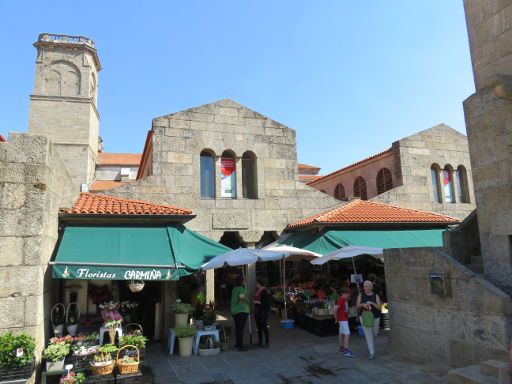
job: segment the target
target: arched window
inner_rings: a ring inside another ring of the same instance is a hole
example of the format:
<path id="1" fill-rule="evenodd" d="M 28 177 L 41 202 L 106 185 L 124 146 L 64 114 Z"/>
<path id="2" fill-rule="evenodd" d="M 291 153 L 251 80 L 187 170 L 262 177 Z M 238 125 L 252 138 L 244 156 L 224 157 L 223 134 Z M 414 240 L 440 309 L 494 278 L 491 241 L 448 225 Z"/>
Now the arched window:
<path id="1" fill-rule="evenodd" d="M 339 200 L 344 200 L 346 196 L 345 195 L 345 191 L 344 186 L 340 183 L 341 184 L 337 184 L 334 191 L 334 197 Z"/>
<path id="2" fill-rule="evenodd" d="M 62 77 L 59 71 L 52 69 L 47 72 L 45 79 L 45 90 L 46 94 L 54 96 L 60 96 L 62 93 Z"/>
<path id="3" fill-rule="evenodd" d="M 200 155 L 200 180 L 201 198 L 215 198 L 215 161 L 214 157 L 210 151 L 203 150 Z"/>
<path id="4" fill-rule="evenodd" d="M 431 169 L 431 177 L 433 193 L 435 202 L 442 203 L 442 201 L 441 196 L 442 198 L 440 183 L 439 184 L 440 176 L 440 169 L 439 165 L 435 164 L 432 164 Z"/>
<path id="5" fill-rule="evenodd" d="M 256 157 L 254 153 L 248 151 L 243 154 L 242 159 L 242 175 L 243 193 L 243 197 L 249 199 L 257 199 L 257 178 Z"/>
<path id="6" fill-rule="evenodd" d="M 227 150 L 222 153 L 221 162 L 221 197 L 236 198 L 237 194 L 236 175 L 236 161 L 235 154 L 231 151 Z"/>
<path id="7" fill-rule="evenodd" d="M 378 172 L 376 179 L 377 191 L 378 195 L 379 194 L 383 193 L 393 188 L 392 174 L 391 173 L 388 168 L 381 168 Z"/>
<path id="8" fill-rule="evenodd" d="M 470 203 L 469 190 L 466 168 L 462 165 L 459 165 L 457 169 L 458 170 L 453 172 L 456 173 L 456 177 L 458 185 L 458 199 L 460 203 Z"/>
<path id="9" fill-rule="evenodd" d="M 354 196 L 357 197 L 361 198 L 363 200 L 367 200 L 367 189 L 365 179 L 362 177 L 357 177 L 355 181 L 354 182 L 353 190 L 354 192 Z"/>
<path id="10" fill-rule="evenodd" d="M 455 193 L 453 177 L 453 169 L 450 165 L 446 165 L 442 172 L 443 192 L 444 198 L 444 202 L 449 203 L 455 203 Z"/>

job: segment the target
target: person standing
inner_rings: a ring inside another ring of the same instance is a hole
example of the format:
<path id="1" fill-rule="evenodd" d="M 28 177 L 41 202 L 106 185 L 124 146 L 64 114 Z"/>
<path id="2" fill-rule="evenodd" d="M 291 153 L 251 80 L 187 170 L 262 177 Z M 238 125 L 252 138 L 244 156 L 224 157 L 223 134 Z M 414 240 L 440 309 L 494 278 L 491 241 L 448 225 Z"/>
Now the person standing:
<path id="1" fill-rule="evenodd" d="M 363 327 L 366 340 L 369 352 L 369 359 L 375 359 L 375 352 L 374 339 L 377 335 L 380 321 L 380 312 L 381 302 L 379 297 L 373 290 L 373 285 L 369 280 L 363 282 L 363 292 L 360 293 L 357 299 L 357 308 L 359 312 L 359 316 L 360 322 Z"/>
<path id="2" fill-rule="evenodd" d="M 248 349 L 243 346 L 243 337 L 245 326 L 246 321 L 249 313 L 249 305 L 246 290 L 243 284 L 241 276 L 237 276 L 235 281 L 235 285 L 232 290 L 231 299 L 231 312 L 234 320 L 235 328 L 235 348 L 239 351 L 247 351 Z"/>
<path id="3" fill-rule="evenodd" d="M 258 346 L 264 348 L 268 348 L 269 346 L 268 316 L 270 311 L 270 306 L 271 306 L 269 293 L 267 292 L 264 281 L 262 279 L 258 279 L 256 285 L 257 292 L 254 299 L 255 309 L 255 320 L 258 332 L 259 343 Z M 265 339 L 265 343 L 263 343 L 263 334 Z"/>
<path id="4" fill-rule="evenodd" d="M 348 349 L 350 332 L 349 325 L 348 309 L 349 289 L 344 286 L 341 290 L 341 295 L 338 299 L 336 303 L 335 322 L 339 323 L 339 351 L 346 357 L 355 357 L 353 353 Z"/>

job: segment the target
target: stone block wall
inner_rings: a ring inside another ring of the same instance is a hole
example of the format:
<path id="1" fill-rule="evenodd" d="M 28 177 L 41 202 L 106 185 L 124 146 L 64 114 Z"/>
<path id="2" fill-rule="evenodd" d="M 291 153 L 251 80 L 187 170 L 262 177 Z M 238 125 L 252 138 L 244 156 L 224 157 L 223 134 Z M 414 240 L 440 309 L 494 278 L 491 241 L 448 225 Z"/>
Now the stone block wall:
<path id="1" fill-rule="evenodd" d="M 152 175 L 115 189 L 105 192 L 114 196 L 138 199 L 192 209 L 197 217 L 186 225 L 218 241 L 225 231 L 237 231 L 245 242 L 252 243 L 259 241 L 265 231 L 281 232 L 287 224 L 341 203 L 335 199 L 301 183 L 298 178 L 295 131 L 231 100 L 224 100 L 153 119 L 152 150 Z M 200 197 L 200 154 L 205 148 L 215 153 L 217 196 L 220 196 L 220 157 L 226 149 L 236 154 L 238 197 L 206 199 Z M 249 150 L 256 155 L 258 199 L 242 198 L 241 156 Z"/>
<path id="2" fill-rule="evenodd" d="M 38 350 L 43 347 L 49 326 L 49 313 L 55 298 L 55 282 L 51 277 L 51 269 L 48 265 L 58 236 L 58 213 L 60 207 L 70 207 L 76 197 L 73 193 L 73 184 L 54 148 L 46 137 L 11 133 L 7 142 L 0 142 L 0 322 L 0 333 L 9 330 L 17 332 L 28 332 L 36 337 Z"/>
<path id="3" fill-rule="evenodd" d="M 512 143 L 512 93 L 510 89 L 509 81 L 501 79 L 498 75 L 512 76 L 512 0 L 469 1 L 464 1 L 476 92 L 464 101 L 464 107 L 475 190 L 481 246 L 485 274 L 491 280 L 507 286 L 512 287 L 512 184 L 512 158 L 510 150 Z"/>
<path id="4" fill-rule="evenodd" d="M 390 344 L 393 351 L 422 362 L 431 362 L 456 367 L 471 364 L 491 358 L 505 358 L 511 337 L 512 315 L 512 302 L 509 296 L 463 266 L 451 257 L 436 248 L 417 248 L 415 249 L 394 249 L 385 251 L 385 268 L 388 300 L 390 305 L 390 321 L 391 325 Z M 439 296 L 431 294 L 429 276 L 431 272 L 446 274 L 448 296 Z"/>
<path id="5" fill-rule="evenodd" d="M 393 149 L 399 158 L 400 170 L 402 185 L 375 197 L 374 200 L 398 205 L 407 208 L 419 209 L 443 214 L 462 219 L 468 216 L 475 208 L 475 197 L 473 191 L 472 170 L 469 156 L 468 139 L 462 134 L 444 124 L 441 124 L 405 138 L 393 143 Z M 470 203 L 460 203 L 459 196 L 457 181 L 454 182 L 456 203 L 440 203 L 435 201 L 431 174 L 431 164 L 438 164 L 442 170 L 446 165 L 450 165 L 455 171 L 461 164 L 466 171 Z"/>

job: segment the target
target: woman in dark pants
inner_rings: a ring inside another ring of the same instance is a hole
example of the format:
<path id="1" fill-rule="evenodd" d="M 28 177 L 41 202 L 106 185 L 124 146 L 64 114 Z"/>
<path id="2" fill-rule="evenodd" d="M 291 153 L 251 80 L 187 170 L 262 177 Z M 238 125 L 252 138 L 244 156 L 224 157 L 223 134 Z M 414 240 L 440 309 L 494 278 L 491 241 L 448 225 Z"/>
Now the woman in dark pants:
<path id="1" fill-rule="evenodd" d="M 247 348 L 243 346 L 243 337 L 245 325 L 249 312 L 249 307 L 246 290 L 243 284 L 242 280 L 239 275 L 236 280 L 235 286 L 233 288 L 231 296 L 231 312 L 234 320 L 235 326 L 235 335 L 236 341 L 235 346 L 238 351 L 247 351 Z"/>
<path id="2" fill-rule="evenodd" d="M 261 347 L 268 348 L 269 346 L 268 315 L 270 311 L 270 296 L 265 287 L 264 281 L 258 278 L 256 285 L 257 291 L 254 299 L 255 309 L 255 319 L 258 331 L 259 343 L 258 345 Z M 263 343 L 263 333 L 265 337 L 265 343 Z"/>

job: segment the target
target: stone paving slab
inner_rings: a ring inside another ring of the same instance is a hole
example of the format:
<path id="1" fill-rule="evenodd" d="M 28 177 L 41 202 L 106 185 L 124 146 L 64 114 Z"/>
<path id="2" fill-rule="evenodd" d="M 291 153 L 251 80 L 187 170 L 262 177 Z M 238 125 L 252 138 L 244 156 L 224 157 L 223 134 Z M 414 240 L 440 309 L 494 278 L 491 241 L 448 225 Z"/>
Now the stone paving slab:
<path id="1" fill-rule="evenodd" d="M 376 360 L 368 360 L 365 338 L 358 335 L 351 335 L 350 345 L 357 358 L 345 358 L 338 352 L 337 336 L 318 337 L 300 329 L 283 330 L 276 326 L 279 319 L 274 319 L 271 329 L 271 347 L 267 349 L 252 349 L 246 352 L 239 352 L 233 349 L 215 356 L 204 357 L 194 356 L 183 358 L 176 355 L 169 355 L 167 350 L 155 343 L 148 349 L 146 361 L 153 373 L 153 383 L 172 384 L 178 383 L 197 384 L 250 384 L 254 383 L 277 384 L 314 384 L 318 383 L 327 384 L 363 383 L 382 384 L 401 383 L 436 384 L 447 383 L 447 368 L 417 364 L 390 353 L 388 345 L 388 335 L 384 334 L 376 337 Z"/>

